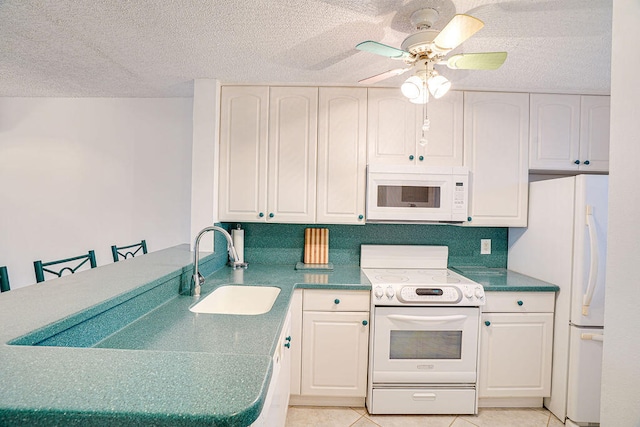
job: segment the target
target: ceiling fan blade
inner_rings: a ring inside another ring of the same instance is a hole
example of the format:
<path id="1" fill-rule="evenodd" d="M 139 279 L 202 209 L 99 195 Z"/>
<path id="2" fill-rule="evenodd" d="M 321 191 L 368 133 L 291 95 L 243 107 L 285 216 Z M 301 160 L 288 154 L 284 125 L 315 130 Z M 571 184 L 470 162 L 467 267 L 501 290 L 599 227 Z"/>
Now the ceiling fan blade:
<path id="1" fill-rule="evenodd" d="M 447 52 L 454 49 L 482 28 L 483 28 L 484 24 L 481 20 L 466 14 L 456 14 L 436 37 L 433 42 L 436 49 L 443 52 Z"/>
<path id="2" fill-rule="evenodd" d="M 401 68 L 390 70 L 380 74 L 372 76 L 368 78 L 359 81 L 358 83 L 363 84 L 373 84 L 391 77 L 403 74 L 411 68 L 409 67 L 407 68 Z"/>
<path id="3" fill-rule="evenodd" d="M 476 53 L 460 54 L 454 55 L 447 59 L 446 62 L 447 66 L 452 69 L 464 69 L 487 70 L 494 70 L 500 67 L 505 61 L 507 56 L 507 52 L 486 52 L 484 53 Z"/>
<path id="4" fill-rule="evenodd" d="M 395 59 L 403 59 L 412 55 L 408 52 L 386 45 L 373 41 L 366 41 L 360 43 L 356 45 L 356 49 Z"/>

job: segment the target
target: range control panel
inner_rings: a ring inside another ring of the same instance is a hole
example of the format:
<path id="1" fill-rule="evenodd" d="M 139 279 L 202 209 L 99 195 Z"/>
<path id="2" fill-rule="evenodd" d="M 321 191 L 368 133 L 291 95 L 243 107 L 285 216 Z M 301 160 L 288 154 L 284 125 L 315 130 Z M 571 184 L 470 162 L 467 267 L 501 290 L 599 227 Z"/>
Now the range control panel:
<path id="1" fill-rule="evenodd" d="M 459 284 L 455 285 L 424 285 L 378 285 L 373 287 L 373 305 L 415 305 L 419 304 L 426 305 L 440 305 L 479 306 L 484 305 L 485 301 L 484 289 L 481 285 L 473 284 Z"/>

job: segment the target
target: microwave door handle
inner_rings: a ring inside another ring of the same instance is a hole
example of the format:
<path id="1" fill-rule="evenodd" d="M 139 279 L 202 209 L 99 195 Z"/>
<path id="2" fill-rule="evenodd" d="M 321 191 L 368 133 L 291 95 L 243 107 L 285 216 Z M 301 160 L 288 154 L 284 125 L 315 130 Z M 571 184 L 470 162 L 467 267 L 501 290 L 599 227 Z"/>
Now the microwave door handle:
<path id="1" fill-rule="evenodd" d="M 467 315 L 459 315 L 437 316 L 422 316 L 400 315 L 387 315 L 386 317 L 391 320 L 394 320 L 406 322 L 437 322 L 441 323 L 458 321 L 467 319 Z"/>

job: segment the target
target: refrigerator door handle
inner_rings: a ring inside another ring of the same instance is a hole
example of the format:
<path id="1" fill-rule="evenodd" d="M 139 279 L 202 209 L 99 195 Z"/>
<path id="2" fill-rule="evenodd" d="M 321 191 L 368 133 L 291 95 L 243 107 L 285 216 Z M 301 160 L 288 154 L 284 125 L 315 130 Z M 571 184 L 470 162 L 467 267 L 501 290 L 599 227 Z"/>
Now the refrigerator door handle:
<path id="1" fill-rule="evenodd" d="M 583 298 L 582 315 L 586 317 L 589 313 L 589 309 L 593 296 L 595 290 L 598 272 L 598 243 L 594 220 L 593 217 L 593 206 L 587 204 L 586 209 L 586 225 L 589 231 L 590 249 L 590 256 L 591 256 L 588 280 L 588 285 L 587 290 Z"/>
<path id="2" fill-rule="evenodd" d="M 603 342 L 604 338 L 603 334 L 583 333 L 579 337 L 583 340 L 589 340 Z"/>

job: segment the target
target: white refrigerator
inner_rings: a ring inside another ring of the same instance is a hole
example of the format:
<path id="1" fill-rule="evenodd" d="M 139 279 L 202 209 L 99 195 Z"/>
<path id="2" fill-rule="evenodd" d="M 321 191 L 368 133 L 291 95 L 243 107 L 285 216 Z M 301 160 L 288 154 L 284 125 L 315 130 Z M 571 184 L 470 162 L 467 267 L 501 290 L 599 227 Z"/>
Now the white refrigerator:
<path id="1" fill-rule="evenodd" d="M 573 177 L 551 179 L 530 183 L 528 228 L 509 228 L 508 269 L 558 285 L 560 289 L 556 296 L 551 395 L 544 399 L 544 404 L 551 412 L 568 426 L 599 424 L 602 351 L 604 332 L 604 309 L 608 186 L 608 175 L 578 175 Z"/>

